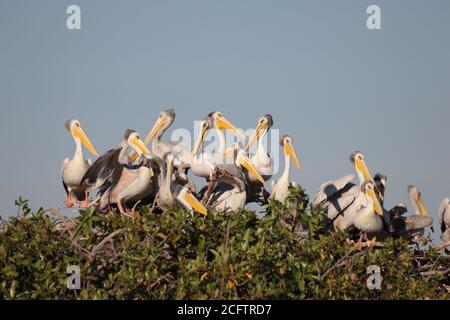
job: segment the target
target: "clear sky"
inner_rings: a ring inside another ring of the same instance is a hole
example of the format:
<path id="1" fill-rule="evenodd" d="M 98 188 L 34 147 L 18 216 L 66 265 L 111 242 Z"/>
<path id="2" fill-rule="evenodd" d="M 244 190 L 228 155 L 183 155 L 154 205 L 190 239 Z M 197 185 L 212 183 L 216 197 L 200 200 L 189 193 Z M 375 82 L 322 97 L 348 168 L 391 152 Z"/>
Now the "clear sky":
<path id="1" fill-rule="evenodd" d="M 450 195 L 450 147 L 448 143 L 450 119 L 450 2 L 446 0 L 421 1 L 405 0 L 388 1 L 212 0 L 167 1 L 1 0 L 0 5 L 0 164 L 0 215 L 15 215 L 14 200 L 20 195 L 30 199 L 33 208 L 60 206 L 66 197 L 59 178 L 62 159 L 73 155 L 74 143 L 63 125 L 65 120 L 75 117 L 79 119 L 98 150 L 102 152 L 118 144 L 124 129 L 130 127 L 146 135 L 161 109 L 173 105 L 178 115 L 174 127 L 193 128 L 193 121 L 202 118 L 210 111 L 218 109 L 241 128 L 253 127 L 261 114 L 270 113 L 274 116 L 274 127 L 292 135 L 304 169 L 300 172 L 294 170 L 293 177 L 312 194 L 321 182 L 354 172 L 348 158 L 351 151 L 362 150 L 372 171 L 388 175 L 387 208 L 400 201 L 409 205 L 406 193 L 408 184 L 415 184 L 422 191 L 426 205 L 434 217 L 437 231 L 437 208 L 443 197 Z M 381 6 L 382 30 L 370 31 L 366 28 L 366 9 L 371 3 Z M 75 31 L 66 29 L 66 7 L 74 3 L 81 7 L 81 30 Z"/>

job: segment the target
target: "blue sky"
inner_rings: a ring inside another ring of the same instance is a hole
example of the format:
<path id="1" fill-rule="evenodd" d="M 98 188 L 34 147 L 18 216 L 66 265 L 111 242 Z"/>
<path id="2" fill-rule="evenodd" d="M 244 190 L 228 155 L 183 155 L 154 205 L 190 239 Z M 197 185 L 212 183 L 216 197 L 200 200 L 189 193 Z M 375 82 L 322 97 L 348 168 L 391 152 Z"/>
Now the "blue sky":
<path id="1" fill-rule="evenodd" d="M 449 1 L 363 1 L 236 0 L 142 1 L 46 1 L 2 0 L 0 5 L 0 127 L 2 152 L 0 156 L 0 215 L 15 214 L 14 200 L 20 195 L 30 199 L 34 208 L 60 206 L 65 196 L 60 179 L 60 167 L 63 159 L 73 154 L 74 143 L 63 127 L 65 119 L 79 118 L 98 151 L 105 151 L 119 143 L 123 129 L 130 127 L 146 134 L 161 109 L 171 105 L 178 112 L 174 127 L 193 129 L 193 121 L 203 118 L 209 111 L 218 109 L 241 128 L 252 128 L 261 114 L 272 113 L 275 127 L 292 136 L 304 168 L 292 176 L 312 194 L 321 182 L 354 172 L 347 156 L 354 150 L 362 150 L 372 171 L 388 175 L 387 207 L 399 202 L 408 203 L 406 191 L 409 184 L 418 185 L 428 208 L 437 221 L 436 209 L 443 197 L 450 195 L 449 147 L 450 95 L 450 44 L 448 40 L 450 5 Z M 82 14 L 82 30 L 72 32 L 66 28 L 66 7 L 71 4 L 80 5 Z M 366 28 L 366 9 L 371 3 L 381 6 L 382 30 L 370 31 Z"/>

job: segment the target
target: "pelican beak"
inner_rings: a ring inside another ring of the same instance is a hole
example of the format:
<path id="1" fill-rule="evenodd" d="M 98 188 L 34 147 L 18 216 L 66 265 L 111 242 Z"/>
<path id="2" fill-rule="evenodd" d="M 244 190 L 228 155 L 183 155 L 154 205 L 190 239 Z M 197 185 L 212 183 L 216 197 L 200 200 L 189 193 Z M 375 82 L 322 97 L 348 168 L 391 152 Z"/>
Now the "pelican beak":
<path id="1" fill-rule="evenodd" d="M 251 162 L 249 158 L 243 155 L 241 156 L 240 165 L 243 167 L 251 174 L 262 183 L 264 184 L 265 182 L 263 178 L 258 172 Z"/>
<path id="2" fill-rule="evenodd" d="M 246 151 L 261 137 L 265 130 L 267 130 L 267 123 L 259 123 L 252 135 L 248 143 L 245 148 L 245 152 Z"/>
<path id="3" fill-rule="evenodd" d="M 229 130 L 239 137 L 244 138 L 244 136 L 242 132 L 238 129 L 229 121 L 224 117 L 222 116 L 220 116 L 215 119 L 215 127 L 218 129 L 224 129 Z"/>
<path id="4" fill-rule="evenodd" d="M 131 142 L 136 149 L 140 151 L 138 152 L 144 154 L 149 154 L 150 152 L 146 145 L 145 144 L 141 139 L 134 138 Z"/>
<path id="5" fill-rule="evenodd" d="M 90 140 L 87 135 L 81 127 L 74 127 L 73 126 L 72 131 L 73 136 L 79 138 L 80 140 L 86 147 L 89 151 L 90 152 L 97 157 L 99 156 L 98 153 L 92 144 Z"/>
<path id="6" fill-rule="evenodd" d="M 203 126 L 203 122 L 201 126 L 201 131 L 198 138 L 196 143 L 192 152 L 192 156 L 194 156 L 195 157 L 203 146 L 204 142 L 206 138 L 206 135 L 208 131 L 208 127 L 204 125 Z"/>
<path id="7" fill-rule="evenodd" d="M 160 132 L 161 128 L 167 124 L 167 117 L 160 117 L 155 123 L 153 127 L 146 138 L 145 141 L 146 144 L 149 144 L 158 133 Z"/>
<path id="8" fill-rule="evenodd" d="M 416 201 L 419 208 L 420 214 L 423 216 L 428 216 L 428 212 L 424 204 L 421 194 L 419 193 L 416 198 Z"/>
<path id="9" fill-rule="evenodd" d="M 372 200 L 374 205 L 374 210 L 377 215 L 382 216 L 383 216 L 383 210 L 381 205 L 373 190 L 368 190 L 368 194 Z"/>
<path id="10" fill-rule="evenodd" d="M 371 174 L 364 160 L 365 159 L 358 159 L 357 161 L 356 159 L 355 165 L 356 169 L 360 171 L 363 175 L 365 179 L 365 181 L 373 181 L 373 179 Z"/>
<path id="11" fill-rule="evenodd" d="M 291 142 L 286 142 L 284 145 L 284 150 L 285 156 L 289 156 L 299 170 L 301 170 L 302 167 L 300 162 L 298 158 L 294 148 Z"/>
<path id="12" fill-rule="evenodd" d="M 188 192 L 186 192 L 183 197 L 186 202 L 187 203 L 196 211 L 203 215 L 207 216 L 207 210 L 202 203 L 193 196 L 192 193 Z"/>
<path id="13" fill-rule="evenodd" d="M 228 149 L 225 150 L 224 155 L 224 156 L 229 157 L 227 156 L 232 156 L 233 154 L 236 150 L 236 149 L 235 145 L 230 146 Z"/>

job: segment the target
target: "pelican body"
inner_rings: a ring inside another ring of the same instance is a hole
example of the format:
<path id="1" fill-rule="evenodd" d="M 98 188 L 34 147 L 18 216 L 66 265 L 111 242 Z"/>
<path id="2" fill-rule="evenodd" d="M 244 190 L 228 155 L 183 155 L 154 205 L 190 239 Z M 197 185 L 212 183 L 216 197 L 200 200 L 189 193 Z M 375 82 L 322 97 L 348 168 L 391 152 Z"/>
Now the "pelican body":
<path id="1" fill-rule="evenodd" d="M 130 193 L 135 188 L 139 189 L 136 185 L 139 182 L 134 179 L 146 174 L 145 169 L 136 172 L 132 172 L 136 167 L 131 166 L 131 160 L 126 152 L 130 147 L 140 155 L 145 154 L 149 154 L 149 150 L 141 139 L 139 134 L 135 130 L 126 129 L 121 144 L 117 147 L 108 151 L 96 160 L 82 178 L 81 186 L 90 189 L 98 188 L 99 190 L 96 201 L 100 201 L 100 209 L 103 209 L 121 199 L 119 207 L 122 214 L 130 215 L 128 211 L 123 210 L 123 200 L 128 199 L 135 195 Z M 130 181 L 134 183 L 134 186 L 129 186 Z M 123 190 L 125 194 L 119 194 Z M 127 191 L 124 190 L 128 186 L 129 187 Z M 151 174 L 147 171 L 147 176 Z"/>
<path id="2" fill-rule="evenodd" d="M 288 135 L 284 135 L 280 140 L 280 144 L 283 148 L 285 159 L 285 164 L 284 171 L 281 177 L 276 181 L 272 181 L 272 191 L 271 198 L 280 202 L 284 202 L 287 197 L 289 193 L 289 186 L 299 188 L 299 186 L 296 182 L 290 181 L 290 176 L 291 160 L 300 171 L 301 169 L 301 165 L 295 150 L 293 146 L 293 141 L 292 137 Z"/>
<path id="3" fill-rule="evenodd" d="M 363 182 L 373 182 L 372 176 L 368 168 L 362 153 L 358 151 L 353 151 L 350 156 L 350 160 L 353 164 L 356 171 L 359 182 L 358 185 L 354 184 L 355 175 L 351 174 L 340 178 L 334 181 L 329 181 L 322 184 L 312 200 L 313 205 L 325 204 L 325 205 L 328 210 L 328 218 L 333 221 L 334 225 L 340 229 L 345 229 L 352 225 L 356 212 L 360 206 L 360 202 L 365 198 L 358 198 L 362 189 Z M 339 221 L 347 215 L 347 217 L 343 222 Z"/>
<path id="4" fill-rule="evenodd" d="M 96 150 L 93 146 L 78 120 L 74 119 L 66 121 L 65 126 L 72 136 L 76 145 L 75 153 L 72 159 L 66 158 L 62 164 L 61 173 L 62 182 L 67 195 L 66 206 L 69 207 L 73 206 L 73 203 L 79 201 L 83 201 L 82 207 L 87 207 L 89 200 L 89 194 L 86 188 L 81 187 L 80 183 L 84 175 L 93 163 L 90 159 L 86 160 L 84 159 L 82 144 L 94 155 L 99 156 Z"/>
<path id="5" fill-rule="evenodd" d="M 247 202 L 247 190 L 246 181 L 248 181 L 247 174 L 252 176 L 262 184 L 264 181 L 263 177 L 259 174 L 256 168 L 245 154 L 244 150 L 239 150 L 234 164 L 221 164 L 216 166 L 217 174 L 217 183 L 214 188 L 208 201 L 208 204 L 213 212 L 224 213 L 238 210 L 244 207 Z"/>
<path id="6" fill-rule="evenodd" d="M 264 146 L 264 140 L 268 132 L 273 125 L 273 119 L 270 114 L 266 114 L 259 119 L 255 130 L 244 150 L 248 151 L 252 144 L 257 143 L 256 153 L 251 158 L 251 162 L 262 177 L 263 177 L 264 181 L 268 181 L 272 177 L 273 171 L 273 160 L 270 154 L 266 150 Z M 247 182 L 247 202 L 254 202 L 258 201 L 261 195 L 265 193 L 264 184 L 262 183 L 252 176 L 249 176 L 249 180 Z"/>

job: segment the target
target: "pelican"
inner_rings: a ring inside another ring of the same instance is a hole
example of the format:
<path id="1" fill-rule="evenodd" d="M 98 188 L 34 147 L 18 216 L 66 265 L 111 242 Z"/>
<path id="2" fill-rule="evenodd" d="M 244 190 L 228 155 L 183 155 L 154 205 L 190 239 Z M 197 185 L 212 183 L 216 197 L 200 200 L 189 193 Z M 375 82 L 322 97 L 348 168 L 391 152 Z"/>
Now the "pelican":
<path id="1" fill-rule="evenodd" d="M 271 155 L 266 150 L 264 146 L 264 139 L 270 129 L 273 125 L 273 119 L 270 114 L 266 114 L 259 119 L 255 130 L 244 150 L 247 151 L 256 141 L 257 147 L 255 155 L 251 158 L 251 162 L 264 179 L 264 181 L 268 181 L 272 177 L 273 171 L 273 161 Z M 249 190 L 247 193 L 247 202 L 256 202 L 261 194 L 265 194 L 264 185 L 251 175 L 249 177 L 248 186 Z"/>
<path id="2" fill-rule="evenodd" d="M 131 161 L 127 153 L 128 147 L 134 150 L 140 155 L 145 154 L 149 154 L 149 150 L 141 139 L 139 134 L 135 130 L 127 129 L 124 133 L 122 141 L 118 147 L 110 150 L 97 159 L 87 171 L 81 181 L 81 186 L 88 189 L 98 188 L 99 190 L 96 201 L 100 200 L 100 208 L 102 209 L 114 202 L 113 195 L 117 194 L 120 200 L 119 192 L 128 182 L 133 180 L 133 176 L 130 179 L 129 174 L 133 175 L 132 170 Z M 130 214 L 124 210 L 121 210 L 122 214 Z M 141 174 L 143 174 L 145 169 L 141 169 Z M 123 205 L 121 201 L 119 208 Z M 151 174 L 147 172 L 148 176 Z"/>
<path id="3" fill-rule="evenodd" d="M 416 214 L 412 216 L 402 217 L 396 217 L 395 221 L 393 221 L 394 231 L 394 235 L 409 238 L 414 242 L 418 243 L 423 237 L 425 228 L 431 227 L 433 223 L 433 219 L 428 213 L 423 201 L 421 193 L 415 186 L 408 186 L 408 194 L 409 200 Z"/>
<path id="4" fill-rule="evenodd" d="M 207 202 L 212 211 L 219 213 L 232 212 L 243 208 L 247 202 L 247 197 L 246 174 L 242 169 L 246 169 L 249 174 L 262 183 L 265 182 L 263 178 L 258 172 L 256 168 L 245 154 L 244 150 L 242 149 L 238 151 L 233 164 L 219 164 L 215 166 L 217 183 L 212 192 L 208 202 Z"/>
<path id="5" fill-rule="evenodd" d="M 70 133 L 75 141 L 76 147 L 74 156 L 72 159 L 66 158 L 63 163 L 61 169 L 61 177 L 64 188 L 67 194 L 66 207 L 73 207 L 74 199 L 77 201 L 83 201 L 82 207 L 87 207 L 89 202 L 89 194 L 87 189 L 80 187 L 80 183 L 84 175 L 93 163 L 89 158 L 86 162 L 83 154 L 82 143 L 94 155 L 98 158 L 98 154 L 88 137 L 82 128 L 80 122 L 75 119 L 66 121 L 65 127 Z"/>
<path id="6" fill-rule="evenodd" d="M 336 180 L 323 183 L 319 188 L 314 197 L 312 203 L 317 206 L 322 203 L 325 203 L 328 210 L 328 218 L 334 222 L 335 226 L 340 224 L 340 222 L 336 221 L 349 212 L 353 215 L 358 208 L 357 203 L 353 202 L 361 191 L 362 184 L 367 181 L 373 182 L 372 176 L 368 168 L 362 153 L 358 151 L 353 151 L 350 156 L 350 160 L 354 165 L 360 184 L 356 185 L 352 182 L 355 178 L 354 174 L 347 175 Z M 351 219 L 345 223 L 350 223 Z"/>
<path id="7" fill-rule="evenodd" d="M 364 196 L 364 202 L 361 207 L 357 210 L 355 219 L 353 224 L 357 229 L 361 231 L 367 236 L 367 234 L 374 234 L 383 230 L 383 211 L 378 199 L 375 193 L 375 189 L 374 184 L 370 181 L 365 181 L 361 186 L 361 191 Z"/>
<path id="8" fill-rule="evenodd" d="M 200 132 L 193 150 L 192 151 L 193 160 L 191 164 L 191 170 L 194 175 L 210 180 L 211 178 L 216 164 L 222 164 L 226 163 L 226 144 L 224 130 L 229 130 L 235 134 L 242 137 L 242 133 L 230 122 L 227 120 L 221 112 L 217 111 L 211 113 L 200 122 Z M 219 151 L 209 152 L 205 152 L 202 150 L 208 131 L 214 128 L 216 129 L 220 145 L 219 146 Z"/>
<path id="9" fill-rule="evenodd" d="M 299 188 L 299 185 L 295 182 L 290 182 L 290 175 L 291 161 L 293 161 L 296 167 L 301 171 L 301 165 L 293 146 L 293 141 L 292 137 L 288 135 L 284 135 L 280 140 L 280 144 L 283 148 L 285 157 L 285 166 L 284 171 L 282 175 L 278 181 L 272 181 L 271 185 L 272 191 L 271 198 L 281 202 L 284 202 L 289 193 L 288 189 L 291 185 L 291 187 Z"/>
<path id="10" fill-rule="evenodd" d="M 192 212 L 195 210 L 203 215 L 207 215 L 207 210 L 196 198 L 189 189 L 182 185 L 175 176 L 174 170 L 174 154 L 169 153 L 164 156 L 165 162 L 164 164 L 161 160 L 160 167 L 160 184 L 158 196 L 158 205 L 165 210 L 169 210 L 173 208 L 177 202 L 183 205 L 188 210 Z"/>
<path id="11" fill-rule="evenodd" d="M 447 197 L 440 203 L 438 214 L 439 212 L 439 221 L 441 228 L 442 235 L 441 236 L 441 241 L 446 242 L 450 241 L 450 201 Z"/>
<path id="12" fill-rule="evenodd" d="M 174 109 L 166 109 L 161 112 L 158 118 L 147 136 L 145 140 L 145 144 L 152 142 L 151 148 L 152 154 L 161 159 L 169 152 L 175 155 L 174 162 L 175 168 L 188 169 L 192 161 L 191 149 L 187 146 L 183 145 L 176 141 L 163 141 L 161 138 L 174 121 L 176 116 Z M 138 154 L 134 151 L 129 155 L 133 162 L 138 158 Z"/>

